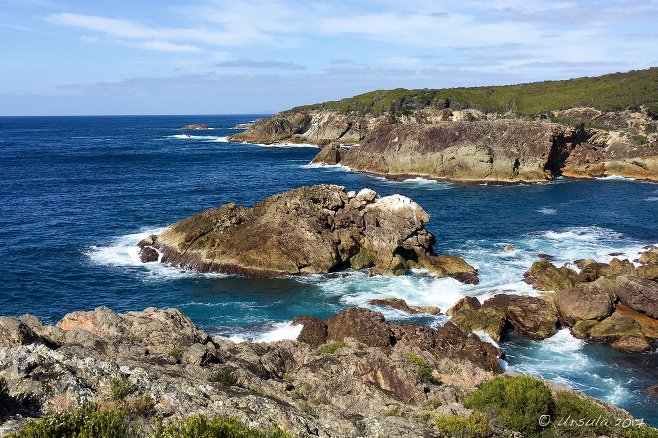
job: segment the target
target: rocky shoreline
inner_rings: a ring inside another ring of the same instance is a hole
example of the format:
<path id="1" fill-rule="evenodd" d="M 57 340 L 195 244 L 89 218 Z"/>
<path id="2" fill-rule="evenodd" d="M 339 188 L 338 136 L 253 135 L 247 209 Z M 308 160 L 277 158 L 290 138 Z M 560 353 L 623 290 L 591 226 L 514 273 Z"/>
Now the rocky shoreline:
<path id="1" fill-rule="evenodd" d="M 311 162 L 318 164 L 342 164 L 357 172 L 369 173 L 394 179 L 419 177 L 441 181 L 452 181 L 468 183 L 532 183 L 549 181 L 560 175 L 578 178 L 593 178 L 613 175 L 643 180 L 658 181 L 658 136 L 651 128 L 656 121 L 645 111 L 606 113 L 594 108 L 575 108 L 553 112 L 552 117 L 558 120 L 579 120 L 576 126 L 549 122 L 543 119 L 527 121 L 510 114 L 486 114 L 474 109 L 462 110 L 438 109 L 429 107 L 411 111 L 407 114 L 385 113 L 379 116 L 338 113 L 330 110 L 319 111 L 283 112 L 262 120 L 242 132 L 229 137 L 230 141 L 268 144 L 282 142 L 314 144 L 326 148 Z M 340 145 L 355 145 L 347 150 Z"/>
<path id="2" fill-rule="evenodd" d="M 228 415 L 262 428 L 272 423 L 295 436 L 345 437 L 370 436 L 444 436 L 440 431 L 447 419 L 471 418 L 475 411 L 464 406 L 465 395 L 499 375 L 515 381 L 516 377 L 502 371 L 499 359 L 505 355 L 501 350 L 450 323 L 436 330 L 420 324 L 387 322 L 380 313 L 360 308 L 350 308 L 323 321 L 310 315 L 294 319 L 293 324 L 302 325 L 298 339 L 266 343 L 238 343 L 209 336 L 178 310 L 149 308 L 141 312 L 116 313 L 105 307 L 87 312 L 73 312 L 54 325 L 43 324 L 36 316 L 0 317 L 0 375 L 8 389 L 8 398 L 2 401 L 0 434 L 17 430 L 28 419 L 49 411 L 69 411 L 92 401 L 104 409 L 126 409 L 150 417 L 172 419 L 200 413 L 209 417 Z M 557 399 L 566 395 L 616 418 L 632 418 L 628 413 L 613 406 L 569 390 L 553 383 L 536 381 Z M 487 435 L 507 435 L 515 431 L 492 417 L 486 423 Z M 611 436 L 624 436 L 613 429 Z M 645 432 L 657 431 L 644 427 Z"/>

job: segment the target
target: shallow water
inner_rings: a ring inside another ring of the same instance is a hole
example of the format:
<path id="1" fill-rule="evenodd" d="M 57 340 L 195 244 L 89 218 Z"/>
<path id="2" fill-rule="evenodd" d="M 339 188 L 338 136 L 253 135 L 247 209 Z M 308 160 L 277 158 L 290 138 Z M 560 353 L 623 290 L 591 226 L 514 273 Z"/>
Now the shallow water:
<path id="1" fill-rule="evenodd" d="M 520 278 L 541 252 L 553 256 L 558 265 L 584 257 L 608 262 L 616 251 L 633 260 L 644 245 L 658 243 L 658 185 L 619 178 L 585 181 L 559 179 L 549 184 L 518 186 L 473 186 L 416 179 L 398 182 L 352 172 L 341 166 L 308 166 L 318 149 L 307 145 L 253 145 L 228 143 L 233 126 L 259 116 L 241 116 L 94 117 L 0 118 L 0 276 L 0 313 L 4 315 L 36 314 L 47 322 L 55 322 L 66 313 L 106 305 L 117 311 L 140 310 L 149 306 L 180 308 L 208 332 L 236 339 L 272 339 L 295 336 L 295 330 L 284 323 L 303 313 L 325 318 L 350 306 L 364 305 L 373 298 L 399 297 L 414 305 L 433 305 L 445 310 L 466 294 L 483 300 L 497 293 L 534 293 Z M 336 183 L 354 191 L 369 186 L 382 195 L 401 193 L 417 201 L 432 217 L 426 227 L 437 237 L 436 252 L 460 255 L 480 270 L 480 285 L 464 285 L 452 279 L 435 279 L 419 272 L 403 277 L 370 277 L 363 271 L 273 279 L 246 279 L 214 274 L 187 273 L 155 263 L 144 265 L 137 260 L 136 242 L 185 216 L 232 201 L 249 206 L 275 193 L 315 183 Z M 575 340 L 563 332 L 544 342 L 531 341 L 512 334 L 502 345 L 512 370 L 545 377 L 624 407 L 654 425 L 658 425 L 655 403 L 641 388 L 658 383 L 655 364 L 658 353 L 630 354 L 616 352 L 605 345 Z M 396 310 L 376 308 L 391 320 L 412 320 L 436 326 L 446 323 L 447 316 L 407 315 Z M 181 131 L 177 128 L 191 123 L 205 123 L 215 129 L 204 131 Z M 499 252 L 509 243 L 515 251 Z"/>

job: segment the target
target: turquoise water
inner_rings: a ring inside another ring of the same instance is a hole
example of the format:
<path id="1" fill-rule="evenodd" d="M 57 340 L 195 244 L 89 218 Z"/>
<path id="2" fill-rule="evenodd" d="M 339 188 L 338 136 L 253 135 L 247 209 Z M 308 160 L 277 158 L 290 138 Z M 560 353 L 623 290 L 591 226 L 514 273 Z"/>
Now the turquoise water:
<path id="1" fill-rule="evenodd" d="M 324 318 L 350 306 L 365 305 L 371 298 L 400 297 L 415 305 L 435 305 L 445 310 L 466 294 L 484 299 L 498 293 L 532 292 L 531 288 L 519 280 L 540 252 L 550 254 L 558 265 L 585 257 L 608 262 L 616 251 L 634 259 L 644 245 L 658 243 L 658 185 L 618 178 L 589 181 L 559 179 L 550 184 L 518 186 L 474 186 L 417 180 L 395 182 L 352 172 L 340 166 L 318 167 L 306 165 L 319 149 L 307 146 L 265 146 L 229 143 L 226 138 L 236 124 L 251 121 L 258 115 L 221 116 L 0 118 L 0 315 L 34 314 L 49 322 L 55 322 L 68 312 L 106 305 L 117 311 L 140 310 L 148 306 L 179 307 L 200 326 L 214 334 L 237 339 L 273 339 L 295 335 L 285 321 L 305 313 Z M 459 255 L 480 269 L 480 285 L 463 285 L 451 279 L 435 279 L 416 273 L 403 277 L 369 277 L 366 272 L 349 271 L 345 273 L 265 280 L 187 273 L 157 264 L 140 264 L 135 244 L 143 237 L 196 212 L 232 201 L 249 206 L 275 193 L 315 183 L 336 183 L 354 191 L 368 186 L 382 195 L 401 193 L 417 201 L 432 217 L 426 227 L 437 237 L 436 252 Z M 566 331 L 540 343 L 511 334 L 503 345 L 510 369 L 544 377 L 614 403 L 658 427 L 656 400 L 643 391 L 644 387 L 658 383 L 657 352 L 637 354 L 619 353 L 602 344 L 574 340 Z M 378 309 L 390 320 L 413 320 L 438 327 L 448 319 L 444 315 L 412 317 L 394 310 Z M 178 127 L 191 123 L 205 123 L 214 129 L 206 131 L 180 131 Z M 499 252 L 510 243 L 516 251 Z"/>

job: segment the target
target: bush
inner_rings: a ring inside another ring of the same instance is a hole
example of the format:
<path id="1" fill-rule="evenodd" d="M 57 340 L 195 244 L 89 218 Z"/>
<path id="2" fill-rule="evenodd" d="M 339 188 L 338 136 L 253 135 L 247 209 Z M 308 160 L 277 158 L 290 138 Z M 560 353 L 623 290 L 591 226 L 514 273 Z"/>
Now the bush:
<path id="1" fill-rule="evenodd" d="M 408 361 L 413 364 L 419 367 L 418 376 L 418 380 L 422 383 L 439 384 L 441 380 L 434 377 L 432 368 L 415 353 L 411 351 L 406 355 Z"/>
<path id="2" fill-rule="evenodd" d="M 124 400 L 128 396 L 135 392 L 134 386 L 130 380 L 124 376 L 123 377 L 112 379 L 111 386 L 111 398 L 118 401 Z"/>
<path id="3" fill-rule="evenodd" d="M 462 438 L 485 438 L 492 435 L 492 431 L 487 420 L 486 416 L 478 412 L 474 412 L 467 418 L 462 417 L 455 415 L 445 415 L 437 416 L 434 420 L 435 425 L 439 431 L 448 436 Z"/>
<path id="4" fill-rule="evenodd" d="M 479 389 L 469 394 L 464 403 L 465 407 L 482 411 L 489 411 L 500 418 L 506 427 L 512 430 L 521 432 L 525 437 L 538 435 L 542 428 L 539 424 L 539 418 L 543 415 L 552 415 L 555 408 L 553 399 L 550 390 L 541 380 L 526 376 L 519 376 L 512 378 L 498 377 L 482 384 Z"/>
<path id="5" fill-rule="evenodd" d="M 100 410 L 97 404 L 87 404 L 71 412 L 59 412 L 47 414 L 37 421 L 31 420 L 15 433 L 8 436 L 12 438 L 68 438 L 72 437 L 81 438 L 138 438 L 143 436 L 138 426 L 129 424 L 123 411 L 118 409 L 108 410 Z"/>
<path id="6" fill-rule="evenodd" d="M 220 383 L 226 386 L 235 386 L 238 384 L 238 380 L 234 373 L 232 369 L 228 367 L 224 367 L 219 370 L 215 372 L 210 376 L 209 381 L 215 383 Z"/>
<path id="7" fill-rule="evenodd" d="M 176 360 L 176 362 L 180 362 L 180 361 L 182 357 L 182 350 L 178 348 L 172 348 L 168 353 L 168 355 Z"/>
<path id="8" fill-rule="evenodd" d="M 265 430 L 254 429 L 249 427 L 237 418 L 225 416 L 220 416 L 211 418 L 201 415 L 195 415 L 184 419 L 170 422 L 165 426 L 161 420 L 155 422 L 153 438 L 286 438 L 291 437 L 276 426 L 271 426 Z"/>
<path id="9" fill-rule="evenodd" d="M 0 377 L 0 407 L 4 406 L 5 401 L 9 396 L 9 391 L 7 383 L 5 379 Z"/>
<path id="10" fill-rule="evenodd" d="M 142 396 L 131 402 L 128 408 L 131 415 L 141 418 L 150 418 L 154 411 L 155 403 L 152 398 L 150 393 L 146 393 L 142 395 Z"/>
<path id="11" fill-rule="evenodd" d="M 340 348 L 346 347 L 348 345 L 344 342 L 332 342 L 332 343 L 322 346 L 315 351 L 313 355 L 327 354 L 331 354 L 333 353 Z"/>

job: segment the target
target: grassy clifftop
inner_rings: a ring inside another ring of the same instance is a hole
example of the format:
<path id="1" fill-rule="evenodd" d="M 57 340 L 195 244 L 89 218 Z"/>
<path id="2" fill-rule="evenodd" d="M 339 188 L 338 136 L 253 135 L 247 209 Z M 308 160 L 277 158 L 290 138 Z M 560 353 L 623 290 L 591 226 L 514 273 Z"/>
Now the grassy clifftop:
<path id="1" fill-rule="evenodd" d="M 332 110 L 344 113 L 371 114 L 376 116 L 389 111 L 402 112 L 429 107 L 442 108 L 458 107 L 465 108 L 476 108 L 486 112 L 505 113 L 510 111 L 520 116 L 531 116 L 547 113 L 551 111 L 583 106 L 592 107 L 605 111 L 618 111 L 627 108 L 636 109 L 642 106 L 646 107 L 654 117 L 658 117 L 658 66 L 645 70 L 632 71 L 625 73 L 615 73 L 597 77 L 588 77 L 558 81 L 550 81 L 504 86 L 470 87 L 466 88 L 409 90 L 405 89 L 379 90 L 340 100 L 294 108 L 293 111 L 308 110 Z"/>

